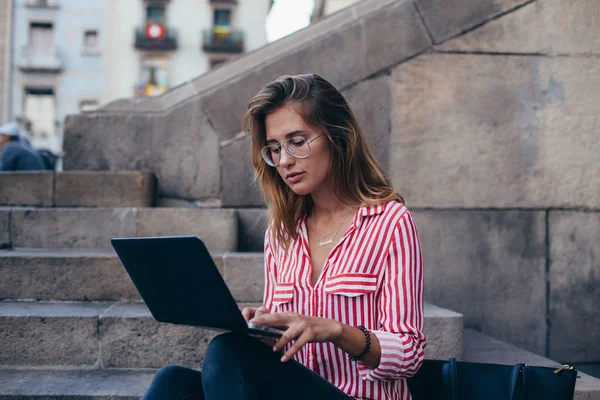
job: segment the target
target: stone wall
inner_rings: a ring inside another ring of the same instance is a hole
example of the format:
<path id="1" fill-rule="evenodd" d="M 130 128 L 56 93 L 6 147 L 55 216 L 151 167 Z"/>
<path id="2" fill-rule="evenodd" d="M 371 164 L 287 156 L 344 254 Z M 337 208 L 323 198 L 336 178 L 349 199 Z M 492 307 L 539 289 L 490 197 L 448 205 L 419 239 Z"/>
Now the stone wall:
<path id="1" fill-rule="evenodd" d="M 70 117 L 66 125 L 65 168 L 97 170 L 142 169 L 157 173 L 161 197 L 190 203 L 214 199 L 227 207 L 261 207 L 264 201 L 252 183 L 247 138 L 240 134 L 239 121 L 251 96 L 265 83 L 283 74 L 316 72 L 338 85 L 353 107 L 376 154 L 413 211 L 420 231 L 426 265 L 425 290 L 429 301 L 464 313 L 466 325 L 560 361 L 600 361 L 600 307 L 600 256 L 598 252 L 600 207 L 600 96 L 600 24 L 600 9 L 594 0 L 535 0 L 368 0 L 336 14 L 300 32 L 243 57 L 155 99 L 120 100 L 95 113 Z M 255 208 L 247 216 L 249 226 L 262 219 Z M 241 244 L 244 249 L 258 247 L 259 235 Z"/>

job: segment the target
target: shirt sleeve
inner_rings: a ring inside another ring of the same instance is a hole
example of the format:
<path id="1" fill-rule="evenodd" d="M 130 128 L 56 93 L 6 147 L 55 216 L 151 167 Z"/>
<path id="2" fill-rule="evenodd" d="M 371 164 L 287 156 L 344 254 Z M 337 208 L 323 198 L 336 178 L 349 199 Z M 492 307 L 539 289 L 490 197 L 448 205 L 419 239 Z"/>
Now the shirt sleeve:
<path id="1" fill-rule="evenodd" d="M 426 346 L 426 338 L 422 332 L 423 326 L 423 279 L 422 256 L 417 230 L 410 213 L 406 211 L 401 217 L 395 229 L 385 267 L 385 274 L 380 290 L 378 303 L 381 328 L 370 332 L 378 338 L 381 348 L 381 358 L 378 367 L 373 369 L 362 362 L 357 362 L 358 371 L 363 380 L 394 380 L 407 378 L 416 374 L 424 359 L 424 350 Z"/>
<path id="2" fill-rule="evenodd" d="M 276 279 L 275 278 L 275 256 L 272 250 L 272 247 L 270 229 L 267 229 L 265 236 L 264 254 L 265 266 L 265 287 L 263 299 L 263 306 L 267 308 L 270 312 L 274 312 L 273 299 L 275 288 Z"/>

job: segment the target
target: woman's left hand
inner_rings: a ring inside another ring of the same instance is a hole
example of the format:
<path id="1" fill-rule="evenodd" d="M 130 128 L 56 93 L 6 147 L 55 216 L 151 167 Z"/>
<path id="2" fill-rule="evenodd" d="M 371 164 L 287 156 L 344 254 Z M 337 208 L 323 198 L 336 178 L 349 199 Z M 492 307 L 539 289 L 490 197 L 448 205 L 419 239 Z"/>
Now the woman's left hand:
<path id="1" fill-rule="evenodd" d="M 285 332 L 274 346 L 273 351 L 279 351 L 291 341 L 295 339 L 295 342 L 282 357 L 281 361 L 286 362 L 303 347 L 306 343 L 313 342 L 330 342 L 336 340 L 342 333 L 343 328 L 342 324 L 335 320 L 301 315 L 293 312 L 284 312 L 280 313 L 269 313 L 255 318 L 249 321 L 256 324 L 282 329 L 284 326 Z"/>

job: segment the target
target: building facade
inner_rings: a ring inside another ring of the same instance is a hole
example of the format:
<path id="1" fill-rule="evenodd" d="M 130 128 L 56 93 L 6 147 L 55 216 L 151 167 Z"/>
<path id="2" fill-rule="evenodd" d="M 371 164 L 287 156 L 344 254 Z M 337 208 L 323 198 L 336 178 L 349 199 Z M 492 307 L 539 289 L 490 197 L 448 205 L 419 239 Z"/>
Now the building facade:
<path id="1" fill-rule="evenodd" d="M 19 121 L 24 128 L 30 131 L 33 146 L 37 148 L 45 148 L 59 154 L 62 150 L 62 132 L 64 117 L 69 114 L 96 107 L 105 99 L 106 76 L 105 72 L 107 47 L 105 40 L 108 11 L 106 3 L 92 0 L 14 0 L 14 24 L 11 97 L 12 101 L 11 119 Z"/>
<path id="2" fill-rule="evenodd" d="M 12 17 L 12 0 L 0 0 L 0 124 L 5 123 L 8 117 L 10 108 L 9 85 L 11 73 L 11 57 Z"/>
<path id="3" fill-rule="evenodd" d="M 156 95 L 206 72 L 212 68 L 244 52 L 251 51 L 266 43 L 265 24 L 272 0 L 132 0 L 125 2 L 121 0 L 109 0 L 110 18 L 108 27 L 110 44 L 107 97 L 111 99 L 130 97 L 134 95 Z"/>
<path id="4" fill-rule="evenodd" d="M 244 52 L 254 50 L 266 43 L 265 21 L 271 6 L 271 0 L 65 0 L 12 0 L 13 10 L 12 60 L 9 71 L 12 76 L 9 97 L 10 109 L 5 118 L 19 121 L 24 128 L 30 131 L 33 146 L 61 153 L 63 121 L 66 115 L 92 110 L 115 99 L 136 96 L 154 96 L 195 77 Z M 11 0 L 0 0 L 1 6 L 10 7 Z M 6 15 L 0 10 L 0 18 Z"/>

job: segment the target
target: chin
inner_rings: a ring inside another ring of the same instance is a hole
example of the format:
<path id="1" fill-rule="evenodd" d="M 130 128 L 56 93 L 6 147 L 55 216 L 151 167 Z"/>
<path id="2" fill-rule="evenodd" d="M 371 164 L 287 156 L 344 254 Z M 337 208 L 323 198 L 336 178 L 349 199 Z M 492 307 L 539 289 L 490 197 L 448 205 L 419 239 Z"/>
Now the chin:
<path id="1" fill-rule="evenodd" d="M 300 196 L 304 196 L 308 195 L 313 192 L 312 191 L 309 186 L 301 184 L 297 184 L 299 185 L 288 185 L 292 191 L 296 194 Z"/>

